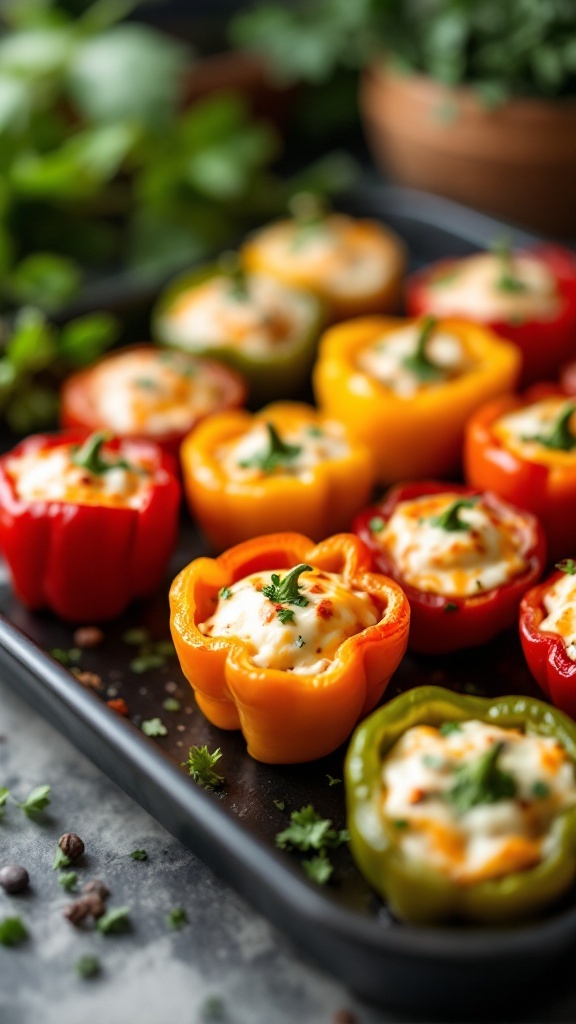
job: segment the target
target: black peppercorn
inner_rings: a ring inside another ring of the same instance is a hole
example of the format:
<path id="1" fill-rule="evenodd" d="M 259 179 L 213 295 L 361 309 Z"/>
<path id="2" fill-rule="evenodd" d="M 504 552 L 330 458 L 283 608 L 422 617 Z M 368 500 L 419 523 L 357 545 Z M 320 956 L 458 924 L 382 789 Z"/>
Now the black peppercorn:
<path id="1" fill-rule="evenodd" d="M 77 860 L 84 852 L 85 847 L 83 842 L 77 834 L 73 833 L 66 833 L 61 836 L 58 842 L 58 845 L 62 851 L 69 859 L 71 861 Z"/>
<path id="2" fill-rule="evenodd" d="M 24 867 L 17 865 L 5 865 L 0 871 L 0 884 L 8 894 L 13 894 L 21 892 L 29 886 L 29 875 L 27 871 Z"/>

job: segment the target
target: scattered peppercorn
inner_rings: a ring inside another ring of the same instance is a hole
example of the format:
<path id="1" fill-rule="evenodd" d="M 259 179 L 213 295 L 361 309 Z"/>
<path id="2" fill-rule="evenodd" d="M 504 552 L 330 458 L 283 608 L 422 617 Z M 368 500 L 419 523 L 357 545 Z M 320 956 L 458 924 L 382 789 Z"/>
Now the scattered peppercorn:
<path id="1" fill-rule="evenodd" d="M 100 879 L 93 879 L 85 884 L 82 888 L 82 892 L 86 894 L 98 894 L 103 901 L 110 895 L 110 890 L 104 881 Z"/>
<path id="2" fill-rule="evenodd" d="M 98 647 L 104 640 L 104 633 L 100 628 L 93 626 L 87 626 L 85 627 L 80 627 L 74 632 L 73 639 L 74 646 L 81 649 Z"/>
<path id="3" fill-rule="evenodd" d="M 130 713 L 128 703 L 122 698 L 116 698 L 114 699 L 107 700 L 107 706 L 117 713 L 124 717 L 128 717 Z"/>
<path id="4" fill-rule="evenodd" d="M 106 910 L 103 898 L 98 894 L 94 892 L 82 896 L 82 899 L 88 908 L 89 914 L 96 919 L 100 918 L 104 915 Z"/>
<path id="5" fill-rule="evenodd" d="M 90 913 L 90 909 L 84 897 L 71 903 L 64 909 L 63 914 L 66 919 L 69 920 L 72 925 L 77 926 L 88 917 Z"/>
<path id="6" fill-rule="evenodd" d="M 77 860 L 84 852 L 85 848 L 84 844 L 80 837 L 74 833 L 64 833 L 58 841 L 58 845 L 63 853 L 71 861 Z"/>
<path id="7" fill-rule="evenodd" d="M 0 871 L 0 884 L 8 894 L 15 894 L 21 892 L 29 886 L 29 875 L 27 871 L 24 867 L 17 865 L 6 865 Z"/>

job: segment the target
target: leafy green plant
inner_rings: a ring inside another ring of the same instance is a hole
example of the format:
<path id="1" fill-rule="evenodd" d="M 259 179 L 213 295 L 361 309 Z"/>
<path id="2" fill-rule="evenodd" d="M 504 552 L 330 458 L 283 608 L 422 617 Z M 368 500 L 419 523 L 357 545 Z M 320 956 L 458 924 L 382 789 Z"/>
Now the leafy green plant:
<path id="1" fill-rule="evenodd" d="M 231 30 L 236 45 L 258 50 L 267 56 L 270 66 L 283 81 L 305 80 L 314 83 L 328 80 L 338 66 L 364 66 L 379 54 L 393 55 L 401 68 L 425 73 L 449 85 L 473 83 L 488 106 L 498 104 L 511 95 L 576 96 L 576 4 L 569 0 L 391 0 L 299 0 L 286 6 L 263 4 L 237 17 Z"/>

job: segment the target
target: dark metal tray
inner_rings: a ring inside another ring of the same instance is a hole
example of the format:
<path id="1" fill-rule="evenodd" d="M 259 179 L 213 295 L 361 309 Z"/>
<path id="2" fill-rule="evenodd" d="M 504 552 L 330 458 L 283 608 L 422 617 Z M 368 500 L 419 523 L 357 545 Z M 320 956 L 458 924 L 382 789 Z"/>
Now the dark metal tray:
<path id="1" fill-rule="evenodd" d="M 48 614 L 29 614 L 12 598 L 6 572 L 0 573 L 0 662 L 4 679 L 150 813 L 317 960 L 357 992 L 374 1001 L 461 1020 L 496 1009 L 514 1011 L 571 983 L 576 949 L 576 892 L 541 920 L 513 929 L 409 927 L 393 919 L 356 870 L 346 848 L 334 852 L 335 880 L 322 889 L 308 882 L 295 856 L 274 849 L 274 835 L 288 824 L 289 812 L 310 802 L 340 828 L 344 823 L 343 785 L 329 785 L 328 775 L 341 779 L 344 748 L 320 762 L 290 767 L 264 766 L 248 757 L 241 734 L 218 731 L 203 718 L 174 659 L 162 668 L 136 674 L 128 667 L 136 651 L 122 639 L 129 627 L 145 626 L 155 640 L 168 637 L 167 588 L 154 602 L 133 608 L 125 617 L 104 627 L 105 641 L 100 647 L 82 653 L 80 668 L 100 674 L 104 684 L 101 696 L 87 689 L 46 653 L 46 649 L 73 647 L 73 630 Z M 435 258 L 466 253 L 506 233 L 514 244 L 530 243 L 532 237 L 447 201 L 367 181 L 344 205 L 353 212 L 383 217 L 408 243 L 413 267 Z M 537 692 L 524 665 L 517 637 L 507 634 L 483 649 L 440 658 L 406 657 L 392 682 L 387 698 L 414 685 L 430 682 L 476 693 Z M 222 748 L 221 770 L 227 781 L 221 793 L 208 794 L 194 784 L 180 766 L 191 743 Z M 192 525 L 185 519 L 170 577 L 204 548 Z M 157 741 L 147 738 L 139 728 L 140 721 L 160 716 L 169 732 Z M 127 700 L 132 722 L 106 707 L 105 699 L 118 696 Z M 164 711 L 161 703 L 170 695 L 181 700 L 180 712 Z M 274 801 L 286 804 L 282 812 Z"/>

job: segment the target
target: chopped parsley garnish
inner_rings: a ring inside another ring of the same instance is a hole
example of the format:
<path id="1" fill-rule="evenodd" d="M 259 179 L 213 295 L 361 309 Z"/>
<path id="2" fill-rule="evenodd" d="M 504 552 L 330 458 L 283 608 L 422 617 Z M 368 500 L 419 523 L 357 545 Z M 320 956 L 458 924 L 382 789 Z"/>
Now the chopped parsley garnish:
<path id="1" fill-rule="evenodd" d="M 168 697 L 163 701 L 162 706 L 165 711 L 172 712 L 177 712 L 181 710 L 181 706 L 180 701 L 173 697 Z"/>
<path id="2" fill-rule="evenodd" d="M 150 635 L 148 630 L 142 627 L 135 627 L 125 632 L 122 637 L 123 642 L 129 645 L 136 646 L 141 646 L 148 643 L 150 638 Z"/>
<path id="3" fill-rule="evenodd" d="M 110 435 L 101 430 L 90 435 L 82 446 L 77 446 L 73 449 L 71 460 L 74 465 L 83 469 L 93 475 L 102 475 L 110 470 L 120 468 L 129 470 L 131 468 L 125 460 L 120 458 L 113 462 L 108 461 L 102 458 L 102 449 Z"/>
<path id="4" fill-rule="evenodd" d="M 139 388 L 146 390 L 157 390 L 158 386 L 158 382 L 151 378 L 139 378 L 134 381 L 134 385 Z"/>
<path id="5" fill-rule="evenodd" d="M 444 613 L 452 613 L 458 611 L 458 605 L 453 602 L 447 602 L 443 609 Z"/>
<path id="6" fill-rule="evenodd" d="M 328 848 L 335 848 L 348 841 L 349 835 L 347 830 L 337 830 L 332 827 L 332 821 L 321 817 L 311 804 L 291 813 L 291 824 L 285 829 L 276 835 L 276 845 L 282 849 L 295 849 L 305 852 L 312 850 L 323 851 Z"/>
<path id="7" fill-rule="evenodd" d="M 408 820 L 404 819 L 395 819 L 393 824 L 396 829 L 402 830 L 408 828 L 409 824 Z"/>
<path id="8" fill-rule="evenodd" d="M 61 873 L 58 879 L 59 884 L 68 892 L 72 891 L 75 887 L 77 882 L 78 877 L 76 872 L 72 871 L 70 872 L 65 872 Z"/>
<path id="9" fill-rule="evenodd" d="M 310 880 L 320 885 L 326 884 L 333 873 L 334 869 L 329 859 L 325 853 L 321 853 L 312 858 L 303 860 L 302 865 L 306 874 Z"/>
<path id="10" fill-rule="evenodd" d="M 75 965 L 75 969 L 79 976 L 84 979 L 88 979 L 93 978 L 100 974 L 101 970 L 101 965 L 99 959 L 93 955 L 85 955 L 78 959 Z"/>
<path id="11" fill-rule="evenodd" d="M 463 531 L 468 531 L 471 529 L 470 524 L 460 518 L 460 510 L 466 508 L 473 508 L 479 499 L 459 498 L 451 503 L 441 514 L 431 517 L 429 521 L 432 525 L 450 532 Z"/>
<path id="12" fill-rule="evenodd" d="M 576 435 L 572 433 L 570 426 L 570 422 L 576 410 L 576 403 L 569 402 L 560 413 L 548 432 L 533 436 L 525 436 L 522 440 L 530 442 L 536 442 L 545 447 L 562 451 L 572 451 L 576 446 Z"/>
<path id="13" fill-rule="evenodd" d="M 262 592 L 273 604 L 291 604 L 300 607 L 306 607 L 309 603 L 306 597 L 300 593 L 299 578 L 304 571 L 312 571 L 312 566 L 302 563 L 289 571 L 281 580 L 279 575 L 274 573 L 271 577 L 271 583 L 262 587 Z"/>
<path id="14" fill-rule="evenodd" d="M 228 278 L 229 282 L 229 295 L 235 300 L 239 302 L 244 302 L 249 298 L 248 281 L 246 272 L 242 265 L 237 253 L 233 251 L 227 251 L 222 254 L 219 260 L 219 268 L 222 274 Z"/>
<path id="15" fill-rule="evenodd" d="M 15 916 L 5 918 L 0 921 L 0 944 L 8 947 L 15 946 L 26 940 L 28 936 L 27 930 L 20 917 Z"/>
<path id="16" fill-rule="evenodd" d="M 368 521 L 368 525 L 369 529 L 372 533 L 378 533 L 382 531 L 385 527 L 385 523 L 384 519 L 380 516 L 374 516 Z"/>
<path id="17" fill-rule="evenodd" d="M 426 348 L 431 336 L 435 329 L 437 324 L 436 318 L 432 316 L 426 316 L 421 322 L 419 334 L 417 340 L 415 352 L 403 359 L 402 365 L 423 383 L 436 381 L 444 377 L 444 371 L 430 360 L 426 352 Z"/>
<path id="18" fill-rule="evenodd" d="M 232 596 L 232 592 L 230 588 L 225 586 L 220 589 L 218 593 L 218 598 L 222 600 L 228 600 Z"/>
<path id="19" fill-rule="evenodd" d="M 461 815 L 478 805 L 489 804 L 515 797 L 517 790 L 516 781 L 510 773 L 502 770 L 497 766 L 498 759 L 505 745 L 503 742 L 496 742 L 487 751 L 469 763 L 457 767 L 454 772 L 454 783 L 446 795 L 456 814 Z"/>
<path id="20" fill-rule="evenodd" d="M 324 436 L 323 430 L 320 427 L 312 425 L 307 430 L 307 434 L 311 437 L 316 438 L 320 438 Z"/>
<path id="21" fill-rule="evenodd" d="M 281 811 L 285 811 L 285 801 L 283 800 L 278 799 L 274 799 L 273 802 L 277 809 Z"/>
<path id="22" fill-rule="evenodd" d="M 60 847 L 57 847 L 53 863 L 53 870 L 58 870 L 65 867 L 69 866 L 71 862 L 71 858 L 66 854 L 62 850 Z"/>
<path id="23" fill-rule="evenodd" d="M 169 928 L 173 930 L 180 930 L 184 925 L 188 923 L 188 919 L 186 911 L 181 907 L 172 909 L 167 915 L 166 921 Z"/>
<path id="24" fill-rule="evenodd" d="M 292 609 L 284 608 L 279 608 L 277 611 L 277 616 L 282 623 L 285 624 L 289 622 L 293 622 L 294 618 L 294 612 Z"/>
<path id="25" fill-rule="evenodd" d="M 299 635 L 296 640 L 295 644 L 297 648 L 302 648 L 305 644 L 305 642 L 301 635 Z"/>
<path id="26" fill-rule="evenodd" d="M 441 724 L 439 731 L 442 736 L 448 736 L 454 733 L 458 733 L 462 731 L 460 724 L 452 721 L 448 721 Z"/>
<path id="27" fill-rule="evenodd" d="M 16 804 L 30 817 L 42 811 L 50 804 L 50 795 L 51 787 L 48 785 L 42 785 L 35 788 L 28 796 L 24 802 Z"/>
<path id="28" fill-rule="evenodd" d="M 211 754 L 206 745 L 202 746 L 191 746 L 189 750 L 188 759 L 181 764 L 188 769 L 190 775 L 197 784 L 208 790 L 218 788 L 224 784 L 225 778 L 217 773 L 213 768 L 223 755 L 219 747 Z"/>
<path id="29" fill-rule="evenodd" d="M 551 791 L 548 784 L 541 780 L 534 781 L 532 788 L 532 794 L 535 798 L 539 799 L 543 799 L 549 796 Z"/>
<path id="30" fill-rule="evenodd" d="M 326 776 L 329 782 L 329 786 L 331 787 L 335 785 L 342 783 L 342 779 L 333 776 L 329 774 L 326 775 Z"/>
<path id="31" fill-rule="evenodd" d="M 97 920 L 97 928 L 101 933 L 106 934 L 119 933 L 125 931 L 129 928 L 129 907 L 123 907 L 115 908 L 107 912 Z"/>
<path id="32" fill-rule="evenodd" d="M 50 649 L 51 656 L 66 668 L 73 664 L 76 664 L 80 661 L 82 654 L 81 648 L 74 647 L 69 649 L 57 648 Z"/>
<path id="33" fill-rule="evenodd" d="M 301 446 L 288 444 L 282 440 L 277 430 L 271 422 L 265 422 L 268 436 L 266 447 L 260 452 L 238 463 L 241 468 L 256 468 L 267 474 L 273 473 L 276 469 L 290 464 L 301 452 Z"/>
<path id="34" fill-rule="evenodd" d="M 6 787 L 0 787 L 0 809 L 5 808 L 10 792 Z"/>
<path id="35" fill-rule="evenodd" d="M 493 251 L 498 258 L 500 263 L 500 275 L 496 283 L 496 288 L 501 291 L 512 293 L 523 293 L 529 290 L 527 285 L 514 273 L 512 253 L 508 240 L 503 240 L 496 243 L 493 247 Z"/>
<path id="36" fill-rule="evenodd" d="M 141 725 L 141 729 L 144 734 L 149 737 L 158 737 L 167 735 L 168 731 L 166 727 L 160 718 L 156 717 L 151 719 L 142 721 Z"/>
<path id="37" fill-rule="evenodd" d="M 141 674 L 152 669 L 163 667 L 166 663 L 167 658 L 175 656 L 175 649 L 171 640 L 163 639 L 153 642 L 147 639 L 144 643 L 140 644 L 137 656 L 130 661 L 130 670 L 136 674 Z"/>
<path id="38" fill-rule="evenodd" d="M 446 762 L 444 757 L 440 755 L 430 754 L 426 754 L 422 757 L 422 761 L 425 766 L 433 770 L 440 770 L 445 767 Z"/>
<path id="39" fill-rule="evenodd" d="M 555 564 L 555 568 L 561 571 L 566 574 L 571 575 L 576 575 L 576 562 L 574 559 L 566 558 Z"/>
<path id="40" fill-rule="evenodd" d="M 146 850 L 142 849 L 136 849 L 130 853 L 130 857 L 136 861 L 148 861 L 148 855 Z"/>
<path id="41" fill-rule="evenodd" d="M 224 1005 L 223 1001 L 219 996 L 211 995 L 204 1002 L 201 1009 L 201 1022 L 224 1022 Z"/>

